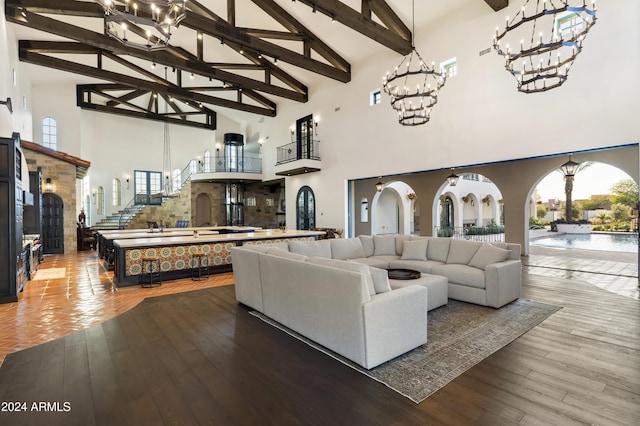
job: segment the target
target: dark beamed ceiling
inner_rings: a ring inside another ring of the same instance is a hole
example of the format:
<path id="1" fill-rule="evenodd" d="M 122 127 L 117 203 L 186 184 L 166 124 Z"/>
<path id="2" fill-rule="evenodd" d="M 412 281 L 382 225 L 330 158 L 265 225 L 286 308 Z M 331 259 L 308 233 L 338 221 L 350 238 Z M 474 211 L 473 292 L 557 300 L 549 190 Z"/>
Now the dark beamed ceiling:
<path id="1" fill-rule="evenodd" d="M 19 56 L 21 61 L 94 78 L 98 83 L 77 85 L 77 102 L 80 107 L 93 110 L 211 129 L 216 129 L 216 106 L 267 116 L 276 116 L 277 110 L 273 97 L 303 102 L 308 101 L 308 87 L 277 64 L 285 63 L 306 71 L 341 82 L 349 82 L 351 78 L 351 64 L 273 0 L 251 0 L 256 11 L 266 15 L 271 24 L 262 29 L 236 26 L 236 0 L 226 0 L 226 18 L 220 16 L 198 0 L 187 1 L 188 14 L 175 31 L 167 48 L 160 50 L 146 50 L 127 45 L 104 34 L 104 12 L 100 4 L 90 1 L 62 0 L 5 0 L 5 12 L 7 21 L 52 35 L 53 40 L 19 40 Z M 297 0 L 302 4 L 402 55 L 411 52 L 411 32 L 385 0 L 362 0 L 359 11 L 337 0 Z M 222 43 L 228 49 L 234 61 L 212 61 L 212 46 L 218 52 Z M 485 0 L 495 11 L 508 6 L 508 0 Z M 164 67 L 164 75 L 159 75 L 154 67 Z M 119 1 L 118 8 L 124 10 L 124 1 Z M 134 32 L 143 33 L 142 28 L 134 28 Z"/>

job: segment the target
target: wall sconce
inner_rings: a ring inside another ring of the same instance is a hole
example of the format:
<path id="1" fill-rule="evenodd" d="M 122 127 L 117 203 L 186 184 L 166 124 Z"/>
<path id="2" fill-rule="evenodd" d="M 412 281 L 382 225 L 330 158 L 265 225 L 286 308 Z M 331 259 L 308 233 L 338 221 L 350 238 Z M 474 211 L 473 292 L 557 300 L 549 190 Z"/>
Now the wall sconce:
<path id="1" fill-rule="evenodd" d="M 381 180 L 381 178 L 379 178 L 379 180 L 375 185 L 377 191 L 380 192 L 381 192 L 384 186 L 384 185 Z"/>
<path id="2" fill-rule="evenodd" d="M 292 125 L 290 128 L 291 143 L 295 141 L 295 126 Z"/>
<path id="3" fill-rule="evenodd" d="M 97 202 L 97 191 L 94 189 L 92 192 L 92 200 L 93 204 L 96 204 Z"/>
<path id="4" fill-rule="evenodd" d="M 0 101 L 0 105 L 6 105 L 11 115 L 13 112 L 13 111 L 11 99 L 12 98 L 8 97 L 7 96 L 6 101 Z"/>
<path id="5" fill-rule="evenodd" d="M 126 181 L 126 189 L 128 190 L 130 187 L 130 178 L 127 174 L 125 181 Z"/>
<path id="6" fill-rule="evenodd" d="M 319 134 L 318 129 L 319 119 L 320 121 L 319 116 L 315 116 L 317 117 L 314 117 L 314 132 L 317 136 Z"/>
<path id="7" fill-rule="evenodd" d="M 216 148 L 216 152 L 220 152 L 219 151 L 221 147 L 221 144 L 220 143 L 216 143 L 215 148 Z"/>
<path id="8" fill-rule="evenodd" d="M 53 191 L 53 187 L 52 180 L 51 178 L 46 178 L 44 186 L 44 191 L 47 192 L 51 192 Z"/>

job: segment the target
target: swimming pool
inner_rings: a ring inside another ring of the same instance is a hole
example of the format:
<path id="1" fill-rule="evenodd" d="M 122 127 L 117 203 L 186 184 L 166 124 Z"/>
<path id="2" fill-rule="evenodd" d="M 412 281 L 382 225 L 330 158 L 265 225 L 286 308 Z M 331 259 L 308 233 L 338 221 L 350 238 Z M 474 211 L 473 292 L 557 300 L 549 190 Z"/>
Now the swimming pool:
<path id="1" fill-rule="evenodd" d="M 530 241 L 530 245 L 534 246 L 558 248 L 596 250 L 607 251 L 634 252 L 638 252 L 638 245 L 636 241 L 636 237 L 632 234 L 599 234 L 594 233 L 590 234 L 562 234 L 534 239 Z"/>

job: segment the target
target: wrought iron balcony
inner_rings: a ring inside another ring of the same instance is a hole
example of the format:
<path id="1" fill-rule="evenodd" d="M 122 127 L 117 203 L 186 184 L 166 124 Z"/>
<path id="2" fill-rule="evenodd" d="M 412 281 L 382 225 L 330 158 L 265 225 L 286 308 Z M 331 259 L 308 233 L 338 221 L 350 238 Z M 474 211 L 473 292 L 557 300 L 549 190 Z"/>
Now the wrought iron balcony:
<path id="1" fill-rule="evenodd" d="M 287 176 L 317 171 L 321 170 L 320 153 L 318 140 L 310 140 L 308 141 L 295 141 L 277 148 L 277 152 L 276 175 L 282 175 Z"/>

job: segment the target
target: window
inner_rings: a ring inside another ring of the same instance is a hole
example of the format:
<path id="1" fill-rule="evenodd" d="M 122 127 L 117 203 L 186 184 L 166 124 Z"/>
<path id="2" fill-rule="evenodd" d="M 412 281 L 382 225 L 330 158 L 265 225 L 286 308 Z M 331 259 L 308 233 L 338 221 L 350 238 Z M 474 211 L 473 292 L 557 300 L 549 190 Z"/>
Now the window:
<path id="1" fill-rule="evenodd" d="M 193 159 L 192 159 L 189 164 L 190 175 L 191 174 L 195 174 L 198 172 L 197 167 L 197 160 Z"/>
<path id="2" fill-rule="evenodd" d="M 172 184 L 173 190 L 177 190 L 180 189 L 181 185 L 181 176 L 180 169 L 175 169 L 173 170 L 172 175 Z"/>
<path id="3" fill-rule="evenodd" d="M 42 144 L 45 147 L 55 150 L 57 150 L 57 124 L 56 120 L 51 117 L 45 117 L 43 120 L 42 131 L 43 135 Z"/>
<path id="4" fill-rule="evenodd" d="M 99 185 L 97 192 L 97 214 L 100 215 L 104 215 L 105 213 L 105 192 L 103 187 Z"/>
<path id="5" fill-rule="evenodd" d="M 116 178 L 114 178 L 112 182 L 112 187 L 113 195 L 112 200 L 113 206 L 120 206 L 121 204 L 122 191 L 120 179 Z"/>
<path id="6" fill-rule="evenodd" d="M 376 105 L 381 103 L 381 93 L 380 89 L 374 89 L 370 94 L 370 104 L 371 106 Z"/>
<path id="7" fill-rule="evenodd" d="M 211 172 L 211 154 L 209 150 L 206 150 L 204 154 L 204 172 Z"/>
<path id="8" fill-rule="evenodd" d="M 447 79 L 453 77 L 457 76 L 457 58 L 455 57 L 450 59 L 449 59 L 441 63 L 440 66 L 441 73 L 443 73 Z"/>
<path id="9" fill-rule="evenodd" d="M 466 173 L 462 175 L 463 180 L 479 181 L 479 175 L 476 173 Z"/>
<path id="10" fill-rule="evenodd" d="M 560 36 L 563 39 L 571 39 L 573 35 L 579 33 L 584 30 L 585 24 L 584 20 L 578 13 L 572 12 L 568 12 L 559 15 L 556 19 L 556 35 Z"/>

